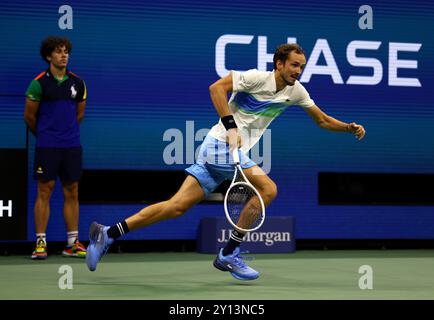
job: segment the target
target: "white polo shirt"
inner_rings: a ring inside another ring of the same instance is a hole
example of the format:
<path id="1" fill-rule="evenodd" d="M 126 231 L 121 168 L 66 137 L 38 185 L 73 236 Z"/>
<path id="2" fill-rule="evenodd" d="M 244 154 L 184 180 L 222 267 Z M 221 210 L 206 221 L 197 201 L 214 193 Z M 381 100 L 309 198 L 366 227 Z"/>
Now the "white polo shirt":
<path id="1" fill-rule="evenodd" d="M 274 75 L 274 71 L 259 71 L 254 68 L 245 72 L 232 71 L 233 85 L 233 91 L 228 104 L 237 126 L 242 139 L 242 145 L 241 150 L 246 153 L 257 143 L 271 122 L 287 108 L 292 105 L 297 105 L 303 108 L 308 108 L 313 106 L 314 102 L 310 97 L 307 91 L 300 82 L 296 80 L 293 86 L 288 86 L 276 93 L 276 84 Z M 211 128 L 209 135 L 221 141 L 226 141 L 226 130 L 220 119 L 217 124 Z"/>

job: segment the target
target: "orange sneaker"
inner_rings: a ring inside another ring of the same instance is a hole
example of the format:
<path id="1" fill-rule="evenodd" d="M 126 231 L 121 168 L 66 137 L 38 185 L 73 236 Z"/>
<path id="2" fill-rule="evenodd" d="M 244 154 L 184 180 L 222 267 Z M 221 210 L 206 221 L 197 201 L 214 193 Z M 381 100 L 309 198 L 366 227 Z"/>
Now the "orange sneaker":
<path id="1" fill-rule="evenodd" d="M 62 255 L 65 256 L 73 257 L 84 258 L 86 257 L 86 249 L 83 244 L 81 244 L 77 239 L 72 246 L 68 246 L 63 250 Z"/>
<path id="2" fill-rule="evenodd" d="M 33 252 L 31 258 L 35 260 L 37 259 L 42 260 L 46 259 L 47 257 L 47 247 L 46 243 L 42 240 L 39 240 L 34 251 Z"/>

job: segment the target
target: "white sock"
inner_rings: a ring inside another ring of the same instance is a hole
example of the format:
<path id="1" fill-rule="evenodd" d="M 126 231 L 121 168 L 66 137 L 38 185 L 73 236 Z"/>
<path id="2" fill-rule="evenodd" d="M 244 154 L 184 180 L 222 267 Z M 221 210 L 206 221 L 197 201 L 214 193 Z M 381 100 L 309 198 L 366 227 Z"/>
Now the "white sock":
<path id="1" fill-rule="evenodd" d="M 72 232 L 67 232 L 68 246 L 72 246 L 77 239 L 78 241 L 78 231 L 70 231 Z"/>
<path id="2" fill-rule="evenodd" d="M 42 240 L 46 246 L 46 233 L 36 233 L 36 239 L 37 237 L 36 243 L 38 244 L 39 241 Z"/>

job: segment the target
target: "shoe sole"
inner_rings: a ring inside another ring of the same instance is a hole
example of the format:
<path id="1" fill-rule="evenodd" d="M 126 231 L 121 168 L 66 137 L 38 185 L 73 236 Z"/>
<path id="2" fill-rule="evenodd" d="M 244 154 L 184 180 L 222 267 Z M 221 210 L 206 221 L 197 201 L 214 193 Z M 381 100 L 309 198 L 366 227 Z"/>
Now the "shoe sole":
<path id="1" fill-rule="evenodd" d="M 235 279 L 245 281 L 254 280 L 258 278 L 259 276 L 259 275 L 253 278 L 244 278 L 240 277 L 234 273 L 230 272 L 232 273 L 230 273 Z"/>
<path id="2" fill-rule="evenodd" d="M 215 259 L 213 263 L 214 267 L 221 271 L 226 272 L 230 272 L 230 273 L 235 279 L 245 281 L 254 280 L 258 278 L 259 277 L 259 273 L 256 277 L 252 278 L 249 278 L 241 277 L 220 265 L 217 261 L 217 259 Z"/>
<path id="3" fill-rule="evenodd" d="M 96 270 L 96 264 L 95 266 L 91 263 L 90 259 L 91 255 L 87 254 L 85 258 L 85 262 L 89 270 L 93 272 Z M 92 245 L 89 245 L 88 248 L 88 253 L 92 251 Z"/>
<path id="4" fill-rule="evenodd" d="M 86 258 L 86 253 L 82 254 L 76 254 L 78 253 L 71 254 L 66 252 L 62 252 L 62 256 L 69 257 L 84 258 Z"/>
<path id="5" fill-rule="evenodd" d="M 31 256 L 31 259 L 34 260 L 43 260 L 47 259 L 47 256 Z"/>

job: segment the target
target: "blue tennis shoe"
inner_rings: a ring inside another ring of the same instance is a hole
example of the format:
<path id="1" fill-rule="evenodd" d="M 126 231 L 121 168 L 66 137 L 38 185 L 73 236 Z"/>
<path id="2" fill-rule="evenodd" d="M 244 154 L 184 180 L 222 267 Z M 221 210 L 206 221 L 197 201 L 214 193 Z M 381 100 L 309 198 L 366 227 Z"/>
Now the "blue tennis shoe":
<path id="1" fill-rule="evenodd" d="M 259 278 L 259 272 L 248 266 L 244 263 L 243 259 L 240 255 L 240 250 L 238 246 L 231 255 L 223 256 L 223 247 L 217 256 L 214 261 L 213 265 L 218 269 L 222 271 L 229 271 L 233 277 L 239 280 L 253 280 Z"/>
<path id="2" fill-rule="evenodd" d="M 103 255 L 107 252 L 110 246 L 114 242 L 113 238 L 108 237 L 107 232 L 109 227 L 96 223 L 98 222 L 93 222 L 90 227 L 89 232 L 90 243 L 87 249 L 86 263 L 90 271 L 95 271 L 98 263 L 101 259 Z"/>

